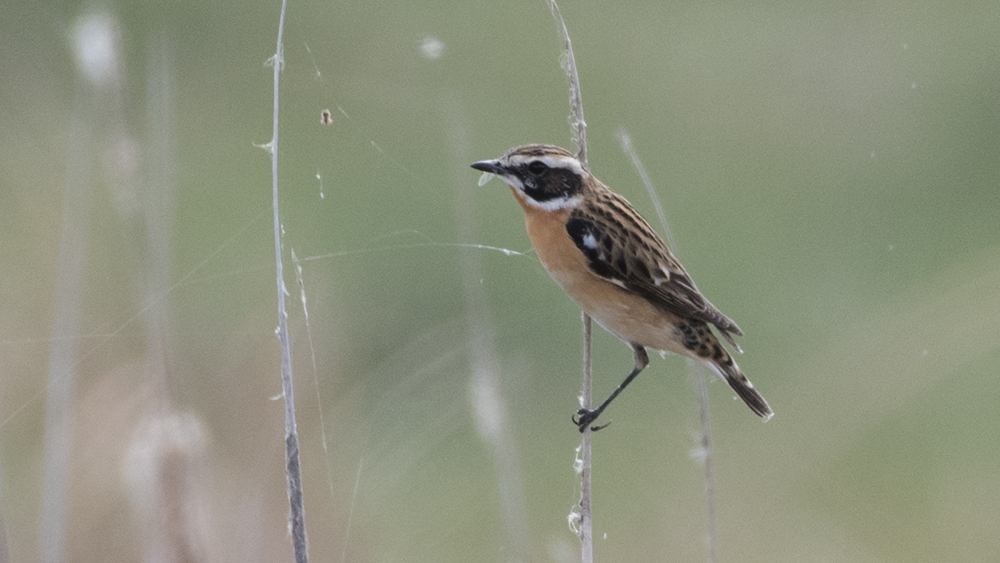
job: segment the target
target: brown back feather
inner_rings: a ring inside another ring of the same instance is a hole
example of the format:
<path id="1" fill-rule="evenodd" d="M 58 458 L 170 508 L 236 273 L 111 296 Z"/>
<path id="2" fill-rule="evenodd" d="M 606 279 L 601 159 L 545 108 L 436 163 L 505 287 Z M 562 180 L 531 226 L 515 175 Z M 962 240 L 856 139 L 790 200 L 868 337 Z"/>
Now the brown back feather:
<path id="1" fill-rule="evenodd" d="M 625 198 L 600 183 L 592 203 L 582 204 L 571 212 L 567 230 L 579 249 L 585 254 L 592 271 L 626 290 L 641 296 L 661 309 L 684 318 L 700 320 L 715 325 L 727 340 L 734 344 L 731 334 L 743 335 L 738 326 L 705 298 L 697 288 L 686 271 L 647 222 L 639 214 Z"/>

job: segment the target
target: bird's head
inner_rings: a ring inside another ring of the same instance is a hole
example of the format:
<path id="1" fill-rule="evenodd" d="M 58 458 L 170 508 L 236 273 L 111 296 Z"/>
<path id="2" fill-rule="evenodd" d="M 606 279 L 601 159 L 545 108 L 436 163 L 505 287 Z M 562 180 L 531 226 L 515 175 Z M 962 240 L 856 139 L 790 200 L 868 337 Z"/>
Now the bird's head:
<path id="1" fill-rule="evenodd" d="M 539 144 L 532 144 L 512 148 L 497 159 L 475 162 L 471 166 L 475 169 L 497 176 L 523 196 L 523 200 L 530 205 L 549 211 L 574 207 L 581 199 L 585 183 L 591 176 L 583 164 L 572 153 L 558 146 Z"/>

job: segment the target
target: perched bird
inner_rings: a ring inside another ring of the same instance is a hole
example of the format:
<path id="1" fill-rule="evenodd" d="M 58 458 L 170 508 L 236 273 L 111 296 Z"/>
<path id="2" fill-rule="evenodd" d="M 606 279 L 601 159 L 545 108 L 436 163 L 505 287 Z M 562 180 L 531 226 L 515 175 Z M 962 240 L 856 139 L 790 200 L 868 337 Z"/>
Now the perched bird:
<path id="1" fill-rule="evenodd" d="M 574 155 L 559 146 L 534 144 L 511 148 L 498 159 L 473 162 L 472 168 L 500 177 L 510 188 L 525 214 L 527 231 L 540 260 L 556 284 L 570 295 L 600 326 L 633 348 L 635 367 L 613 393 L 595 409 L 580 408 L 573 420 L 582 433 L 648 364 L 647 348 L 672 352 L 706 362 L 719 373 L 755 414 L 767 420 L 774 414 L 766 401 L 745 376 L 708 325 L 713 325 L 728 342 L 738 349 L 732 335 L 742 335 L 740 328 L 702 295 L 685 270 L 651 227 L 626 199 L 598 180 Z"/>

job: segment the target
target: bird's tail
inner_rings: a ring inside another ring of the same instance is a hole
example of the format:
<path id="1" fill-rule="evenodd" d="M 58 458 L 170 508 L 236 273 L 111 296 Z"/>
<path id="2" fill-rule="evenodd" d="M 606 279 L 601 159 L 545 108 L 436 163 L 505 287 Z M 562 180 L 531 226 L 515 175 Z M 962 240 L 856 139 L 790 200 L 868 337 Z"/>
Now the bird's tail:
<path id="1" fill-rule="evenodd" d="M 711 360 L 710 364 L 727 382 L 730 386 L 752 411 L 766 421 L 770 419 L 774 414 L 764 397 L 756 390 L 752 384 L 743 374 L 739 367 L 728 353 L 723 350 L 724 358 Z"/>

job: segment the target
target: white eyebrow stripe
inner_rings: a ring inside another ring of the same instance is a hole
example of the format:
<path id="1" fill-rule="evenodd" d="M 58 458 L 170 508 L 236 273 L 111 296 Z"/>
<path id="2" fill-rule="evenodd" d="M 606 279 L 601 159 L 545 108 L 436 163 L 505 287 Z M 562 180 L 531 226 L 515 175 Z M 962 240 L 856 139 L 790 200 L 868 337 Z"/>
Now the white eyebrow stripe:
<path id="1" fill-rule="evenodd" d="M 556 168 L 567 169 L 582 177 L 589 176 L 580 163 L 576 158 L 559 155 L 551 155 L 533 156 L 516 154 L 508 156 L 508 161 L 511 165 L 515 166 L 534 161 L 539 161 L 544 163 L 550 168 Z"/>

